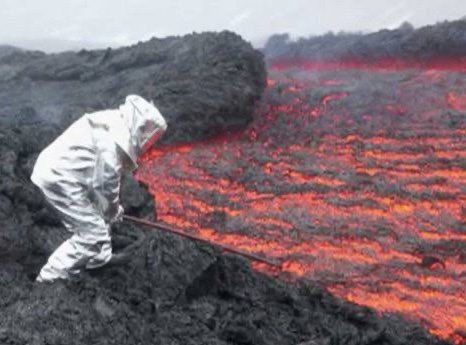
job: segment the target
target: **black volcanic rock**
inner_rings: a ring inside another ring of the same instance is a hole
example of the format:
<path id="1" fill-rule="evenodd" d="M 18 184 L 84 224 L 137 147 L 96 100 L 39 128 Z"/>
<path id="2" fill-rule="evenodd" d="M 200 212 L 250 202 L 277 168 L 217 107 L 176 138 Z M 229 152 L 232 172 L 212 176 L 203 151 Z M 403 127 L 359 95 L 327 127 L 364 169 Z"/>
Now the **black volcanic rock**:
<path id="1" fill-rule="evenodd" d="M 216 33 L 207 33 L 161 39 L 154 38 L 150 41 L 123 48 L 91 51 L 69 52 L 48 55 L 38 52 L 16 52 L 0 57 L 0 122 L 18 117 L 34 117 L 39 120 L 56 123 L 61 130 L 85 112 L 117 107 L 128 94 L 137 94 L 153 100 L 167 119 L 169 129 L 164 138 L 164 142 L 186 141 L 203 138 L 217 134 L 219 130 L 236 129 L 248 123 L 255 103 L 259 98 L 265 86 L 265 69 L 261 54 L 235 34 L 228 32 Z"/>
<path id="2" fill-rule="evenodd" d="M 0 58 L 18 52 L 22 51 L 21 50 L 21 49 L 10 45 L 0 45 Z"/>
<path id="3" fill-rule="evenodd" d="M 408 23 L 405 23 L 395 30 L 384 29 L 370 34 L 346 33 L 330 33 L 320 36 L 299 39 L 295 41 L 291 40 L 288 34 L 277 34 L 270 37 L 263 49 L 268 61 L 293 60 L 335 61 L 356 59 L 366 61 L 372 61 L 385 58 L 399 58 L 423 60 L 445 57 L 460 57 L 466 55 L 466 20 L 450 21 L 415 29 Z"/>

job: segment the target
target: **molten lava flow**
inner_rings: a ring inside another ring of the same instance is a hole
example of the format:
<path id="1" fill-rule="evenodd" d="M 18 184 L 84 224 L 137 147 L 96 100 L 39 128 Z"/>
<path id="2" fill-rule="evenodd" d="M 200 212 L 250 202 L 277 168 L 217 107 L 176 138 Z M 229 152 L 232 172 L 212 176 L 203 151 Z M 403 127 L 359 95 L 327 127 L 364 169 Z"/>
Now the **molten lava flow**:
<path id="1" fill-rule="evenodd" d="M 332 61 L 321 61 L 317 60 L 313 61 L 296 59 L 277 61 L 272 64 L 271 68 L 274 70 L 286 70 L 292 68 L 297 68 L 314 71 L 319 70 L 359 69 L 394 70 L 405 70 L 411 68 L 417 68 L 425 70 L 428 74 L 432 75 L 432 78 L 437 78 L 436 71 L 443 70 L 466 71 L 466 58 L 461 58 L 453 57 L 451 58 L 440 58 L 424 60 L 412 60 L 393 58 L 385 58 L 371 61 L 360 59 L 346 60 L 342 61 L 338 60 Z"/>
<path id="2" fill-rule="evenodd" d="M 465 111 L 466 109 L 466 95 L 464 94 L 459 95 L 455 92 L 449 92 L 446 97 L 447 99 L 448 104 L 454 109 L 460 111 Z"/>
<path id="3" fill-rule="evenodd" d="M 333 71 L 333 65 L 316 70 L 271 71 L 265 98 L 251 125 L 243 132 L 192 145 L 168 146 L 153 150 L 145 156 L 137 177 L 150 185 L 151 192 L 156 196 L 158 216 L 165 222 L 210 239 L 256 253 L 283 260 L 282 271 L 287 277 L 302 276 L 322 283 L 332 292 L 351 301 L 373 307 L 383 312 L 398 312 L 425 325 L 433 333 L 457 343 L 465 341 L 466 325 L 466 121 L 462 112 L 466 107 L 463 90 L 466 85 L 466 76 L 453 71 L 450 64 L 445 70 L 404 69 L 400 61 L 392 70 L 363 69 L 355 71 L 350 63 Z M 280 273 L 262 264 L 253 264 L 256 269 L 273 274 Z"/>

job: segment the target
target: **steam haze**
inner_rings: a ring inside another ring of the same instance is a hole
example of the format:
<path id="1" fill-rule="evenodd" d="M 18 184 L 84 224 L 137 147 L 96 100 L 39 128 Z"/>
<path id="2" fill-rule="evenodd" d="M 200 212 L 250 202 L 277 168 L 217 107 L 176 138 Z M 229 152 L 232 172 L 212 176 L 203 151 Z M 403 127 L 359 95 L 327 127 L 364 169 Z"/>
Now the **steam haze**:
<path id="1" fill-rule="evenodd" d="M 257 46 L 262 46 L 268 36 L 277 33 L 290 33 L 292 37 L 316 35 L 331 31 L 357 31 L 368 32 L 386 28 L 395 28 L 406 20 L 418 27 L 442 21 L 460 19 L 466 12 L 466 2 L 461 0 L 329 0 L 325 1 L 313 0 L 289 0 L 285 1 L 267 0 L 245 0 L 229 1 L 208 0 L 196 1 L 184 0 L 162 1 L 135 0 L 130 2 L 119 0 L 66 0 L 21 1 L 11 0 L 2 0 L 0 44 L 9 44 L 28 48 L 52 51 L 68 49 L 89 48 L 126 45 L 155 36 L 181 35 L 193 32 L 229 30 L 236 32 Z"/>

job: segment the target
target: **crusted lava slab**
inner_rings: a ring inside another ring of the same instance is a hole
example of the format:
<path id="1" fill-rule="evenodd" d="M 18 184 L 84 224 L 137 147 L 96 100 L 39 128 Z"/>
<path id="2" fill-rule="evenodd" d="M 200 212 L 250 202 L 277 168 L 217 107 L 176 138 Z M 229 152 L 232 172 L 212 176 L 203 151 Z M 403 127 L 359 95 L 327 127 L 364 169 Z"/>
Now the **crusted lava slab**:
<path id="1" fill-rule="evenodd" d="M 203 138 L 223 130 L 241 127 L 249 122 L 254 105 L 264 89 L 266 74 L 261 53 L 233 32 L 195 34 L 161 39 L 155 39 L 126 48 L 62 53 L 49 55 L 38 52 L 6 51 L 0 57 L 0 120 L 24 118 L 50 121 L 64 127 L 87 111 L 116 107 L 123 102 L 126 95 L 134 93 L 153 100 L 167 119 L 169 130 L 163 141 L 168 142 Z"/>

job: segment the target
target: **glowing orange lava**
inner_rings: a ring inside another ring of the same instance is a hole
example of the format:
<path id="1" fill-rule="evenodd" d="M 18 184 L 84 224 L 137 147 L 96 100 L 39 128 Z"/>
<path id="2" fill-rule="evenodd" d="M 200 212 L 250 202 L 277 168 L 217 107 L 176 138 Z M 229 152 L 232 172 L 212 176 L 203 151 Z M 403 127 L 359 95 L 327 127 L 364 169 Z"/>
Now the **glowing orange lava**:
<path id="1" fill-rule="evenodd" d="M 256 269 L 267 273 L 306 277 L 324 285 L 332 292 L 348 300 L 375 308 L 381 312 L 398 312 L 422 324 L 434 334 L 459 344 L 466 340 L 466 120 L 462 111 L 466 110 L 466 99 L 462 91 L 466 86 L 466 76 L 454 70 L 465 70 L 466 63 L 449 62 L 440 70 L 441 62 L 430 63 L 429 68 L 405 71 L 406 67 L 426 67 L 421 64 L 410 65 L 402 61 L 384 61 L 356 74 L 353 68 L 368 67 L 359 62 L 341 63 L 300 62 L 301 70 L 283 71 L 294 64 L 275 64 L 269 75 L 267 91 L 252 123 L 244 132 L 190 145 L 167 146 L 152 150 L 145 157 L 137 176 L 148 184 L 157 201 L 157 214 L 162 221 L 210 239 L 256 253 L 282 260 L 281 273 L 262 264 L 253 264 Z"/>

